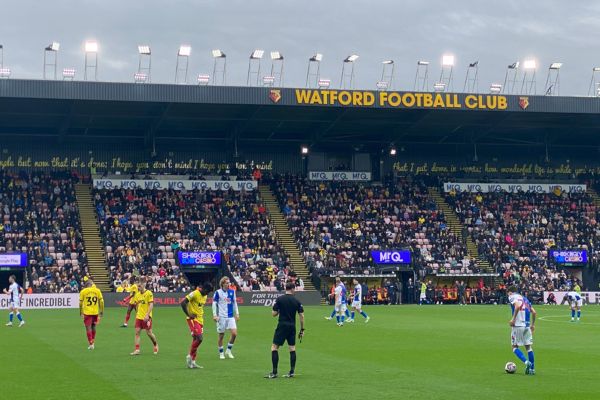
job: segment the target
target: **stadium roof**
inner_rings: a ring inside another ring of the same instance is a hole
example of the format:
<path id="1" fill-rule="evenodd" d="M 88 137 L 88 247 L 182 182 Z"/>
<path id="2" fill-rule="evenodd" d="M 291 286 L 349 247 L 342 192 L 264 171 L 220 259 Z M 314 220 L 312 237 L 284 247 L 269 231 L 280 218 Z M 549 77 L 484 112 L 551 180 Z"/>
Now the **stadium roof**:
<path id="1" fill-rule="evenodd" d="M 545 143 L 562 146 L 600 146 L 600 98 L 537 96 L 472 95 L 464 94 L 360 91 L 348 92 L 336 90 L 278 89 L 264 87 L 225 87 L 180 85 L 20 80 L 0 79 L 0 137 L 27 140 L 33 137 L 82 142 L 133 140 L 147 143 L 154 137 L 157 141 L 211 143 L 231 142 L 235 138 L 242 144 L 262 146 L 314 145 L 318 148 L 347 148 L 360 144 L 366 149 L 382 149 L 392 143 L 418 143 L 433 145 L 476 143 L 498 145 L 528 145 Z"/>

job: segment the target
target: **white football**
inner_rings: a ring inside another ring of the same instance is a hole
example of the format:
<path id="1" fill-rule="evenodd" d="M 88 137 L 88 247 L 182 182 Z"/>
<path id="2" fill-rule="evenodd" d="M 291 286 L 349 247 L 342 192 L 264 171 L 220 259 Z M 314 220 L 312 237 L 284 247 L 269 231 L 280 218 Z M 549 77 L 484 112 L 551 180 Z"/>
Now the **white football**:
<path id="1" fill-rule="evenodd" d="M 513 374 L 516 372 L 516 364 L 513 362 L 507 362 L 505 365 L 505 369 L 506 373 Z"/>

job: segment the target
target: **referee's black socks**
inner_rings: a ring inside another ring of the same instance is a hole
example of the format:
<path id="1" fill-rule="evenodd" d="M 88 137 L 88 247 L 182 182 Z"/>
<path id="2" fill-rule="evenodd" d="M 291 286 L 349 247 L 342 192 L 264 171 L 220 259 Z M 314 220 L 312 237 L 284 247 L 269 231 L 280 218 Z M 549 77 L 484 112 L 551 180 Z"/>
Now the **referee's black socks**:
<path id="1" fill-rule="evenodd" d="M 272 361 L 273 371 L 272 369 L 273 374 L 277 374 L 279 357 L 278 352 L 277 350 L 272 350 Z M 295 361 L 295 356 L 294 359 Z"/>
<path id="2" fill-rule="evenodd" d="M 296 360 L 296 351 L 291 351 L 290 354 L 290 371 L 292 374 L 295 370 Z"/>

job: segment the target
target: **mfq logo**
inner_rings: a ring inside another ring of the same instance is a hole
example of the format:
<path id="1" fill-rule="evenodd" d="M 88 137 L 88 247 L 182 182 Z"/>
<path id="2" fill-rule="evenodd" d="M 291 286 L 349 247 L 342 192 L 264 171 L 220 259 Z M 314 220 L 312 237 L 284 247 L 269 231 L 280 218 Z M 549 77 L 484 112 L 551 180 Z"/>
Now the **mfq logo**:
<path id="1" fill-rule="evenodd" d="M 168 181 L 168 188 L 171 189 L 184 189 L 185 187 L 185 183 L 182 181 Z"/>
<path id="2" fill-rule="evenodd" d="M 95 180 L 95 185 L 94 185 L 96 189 L 112 189 L 113 187 L 113 182 L 110 180 Z"/>
<path id="3" fill-rule="evenodd" d="M 144 188 L 149 190 L 162 189 L 161 183 L 158 181 L 150 180 L 148 181 L 144 181 Z"/>
<path id="4" fill-rule="evenodd" d="M 120 187 L 124 189 L 136 189 L 138 186 L 136 181 L 132 180 L 124 180 L 120 181 Z"/>
<path id="5" fill-rule="evenodd" d="M 389 251 L 371 251 L 371 255 L 374 263 L 379 264 L 410 264 L 411 260 L 411 256 L 410 251 L 406 250 L 393 250 Z"/>
<path id="6" fill-rule="evenodd" d="M 529 105 L 529 101 L 528 97 L 524 96 L 520 96 L 522 97 L 519 97 L 519 103 L 518 103 L 521 109 L 523 110 L 527 109 Z"/>
<path id="7" fill-rule="evenodd" d="M 271 89 L 269 93 L 269 98 L 272 102 L 276 104 L 277 103 L 281 100 L 282 96 L 281 94 L 281 90 L 277 89 Z"/>

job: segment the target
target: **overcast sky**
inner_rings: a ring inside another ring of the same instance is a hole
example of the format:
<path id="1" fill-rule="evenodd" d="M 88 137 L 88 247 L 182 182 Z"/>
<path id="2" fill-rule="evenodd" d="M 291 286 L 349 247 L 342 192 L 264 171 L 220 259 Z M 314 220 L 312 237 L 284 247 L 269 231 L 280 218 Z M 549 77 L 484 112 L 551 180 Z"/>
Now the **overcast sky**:
<path id="1" fill-rule="evenodd" d="M 0 44 L 4 44 L 4 65 L 11 68 L 14 78 L 42 78 L 43 47 L 54 40 L 60 42 L 59 68 L 76 67 L 78 78 L 83 79 L 83 44 L 86 39 L 96 39 L 100 45 L 98 76 L 102 81 L 131 81 L 137 66 L 137 45 L 143 43 L 152 46 L 152 82 L 170 83 L 174 80 L 176 53 L 180 43 L 192 45 L 188 80 L 193 83 L 198 73 L 212 73 L 211 49 L 220 48 L 227 54 L 228 84 L 245 86 L 249 55 L 252 49 L 279 50 L 285 57 L 285 86 L 305 86 L 307 59 L 316 52 L 324 53 L 320 77 L 332 79 L 333 88 L 339 85 L 343 57 L 357 53 L 355 88 L 373 89 L 381 74 L 381 61 L 392 58 L 396 63 L 395 90 L 413 90 L 417 59 L 430 61 L 430 87 L 439 77 L 442 54 L 450 53 L 456 56 L 454 90 L 462 91 L 468 62 L 479 61 L 479 91 L 487 91 L 491 83 L 503 83 L 507 64 L 532 57 L 538 61 L 537 93 L 543 92 L 548 65 L 556 60 L 565 63 L 561 72 L 561 95 L 587 95 L 593 66 L 600 65 L 600 43 L 598 39 L 600 24 L 600 3 L 591 1 L 509 0 L 495 1 L 469 0 L 367 0 L 223 0 L 217 1 L 195 0 L 37 0 L 3 0 Z M 270 70 L 270 60 L 263 59 L 263 71 Z"/>

